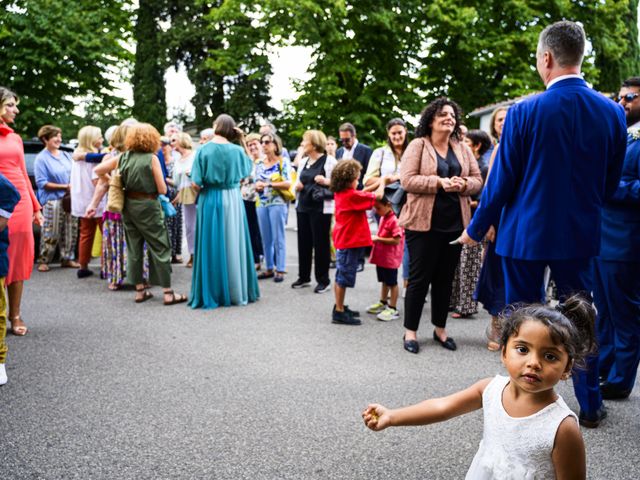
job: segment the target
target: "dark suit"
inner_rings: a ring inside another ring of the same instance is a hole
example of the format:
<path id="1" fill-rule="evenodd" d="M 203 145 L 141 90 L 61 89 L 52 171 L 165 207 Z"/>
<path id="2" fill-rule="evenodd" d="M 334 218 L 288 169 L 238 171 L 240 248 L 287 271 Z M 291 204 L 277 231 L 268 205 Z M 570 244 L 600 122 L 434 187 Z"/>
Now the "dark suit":
<path id="1" fill-rule="evenodd" d="M 372 154 L 372 149 L 368 146 L 358 142 L 353 153 L 353 159 L 357 161 L 362 165 L 362 169 L 359 180 L 358 185 L 358 189 L 362 189 L 363 185 L 362 181 L 365 174 L 367 170 L 369 161 Z M 338 160 L 342 159 L 345 150 L 344 147 L 339 147 L 336 152 L 336 159 Z"/>
<path id="2" fill-rule="evenodd" d="M 593 288 L 592 259 L 600 253 L 601 210 L 605 200 L 616 191 L 625 154 L 626 124 L 622 107 L 589 88 L 584 80 L 577 78 L 566 78 L 554 84 L 545 92 L 514 105 L 508 111 L 497 156 L 478 208 L 467 230 L 471 238 L 479 242 L 492 224 L 499 224 L 500 235 L 497 240 L 496 251 L 502 258 L 505 280 L 506 303 L 544 301 L 544 268 L 549 266 L 562 298 L 579 291 L 588 296 Z M 583 413 L 592 418 L 602 403 L 598 381 L 597 356 L 588 359 L 588 372 L 574 371 L 574 388 Z"/>
<path id="3" fill-rule="evenodd" d="M 15 207 L 20 199 L 20 195 L 18 191 L 6 177 L 0 173 L 0 211 L 1 209 L 0 215 L 6 218 L 13 213 Z M 0 232 L 0 278 L 5 277 L 8 272 L 8 260 L 7 251 L 9 243 L 8 227 Z"/>
<path id="4" fill-rule="evenodd" d="M 596 259 L 594 267 L 594 298 L 598 312 L 598 325 L 600 368 L 600 373 L 614 390 L 633 390 L 640 359 L 640 251 L 638 247 L 640 243 L 640 138 L 636 139 L 629 135 L 622 175 L 618 188 L 611 199 L 607 201 L 603 209 L 602 220 L 602 242 L 600 256 Z"/>

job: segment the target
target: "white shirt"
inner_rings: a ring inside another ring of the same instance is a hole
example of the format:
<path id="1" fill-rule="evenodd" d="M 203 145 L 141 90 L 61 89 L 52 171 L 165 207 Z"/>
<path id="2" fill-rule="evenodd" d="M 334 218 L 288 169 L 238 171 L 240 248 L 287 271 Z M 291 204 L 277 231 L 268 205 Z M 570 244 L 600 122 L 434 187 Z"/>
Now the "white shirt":
<path id="1" fill-rule="evenodd" d="M 92 179 L 94 168 L 99 164 L 88 163 L 84 160 L 78 161 L 73 160 L 72 165 L 70 178 L 71 192 L 71 202 L 72 216 L 82 218 L 92 199 L 95 189 Z M 98 218 L 102 217 L 106 203 L 106 195 L 100 202 L 96 210 L 94 218 Z"/>
<path id="2" fill-rule="evenodd" d="M 353 154 L 358 143 L 357 139 L 354 139 L 354 142 L 351 149 L 347 149 L 346 147 L 343 147 L 343 154 L 341 159 L 344 160 L 348 160 L 353 159 Z"/>
<path id="3" fill-rule="evenodd" d="M 566 75 L 562 75 L 557 77 L 552 80 L 547 84 L 546 89 L 548 89 L 554 84 L 560 81 L 571 78 L 575 78 L 582 79 L 582 76 L 577 74 L 570 74 Z"/>

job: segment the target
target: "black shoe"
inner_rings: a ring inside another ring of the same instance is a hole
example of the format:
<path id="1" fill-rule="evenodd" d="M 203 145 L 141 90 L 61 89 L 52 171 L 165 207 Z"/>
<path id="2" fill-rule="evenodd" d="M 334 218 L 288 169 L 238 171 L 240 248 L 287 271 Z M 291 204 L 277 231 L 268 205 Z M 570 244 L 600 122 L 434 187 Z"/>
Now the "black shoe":
<path id="1" fill-rule="evenodd" d="M 594 415 L 587 415 L 582 411 L 580 411 L 579 418 L 579 424 L 584 427 L 589 428 L 597 428 L 602 421 L 607 417 L 607 412 L 606 408 L 603 404 L 595 413 Z"/>
<path id="2" fill-rule="evenodd" d="M 360 262 L 362 263 L 359 263 L 357 268 L 356 271 L 357 272 L 362 272 L 364 269 L 364 262 Z"/>
<path id="3" fill-rule="evenodd" d="M 324 293 L 330 290 L 330 283 L 325 284 L 321 283 L 318 283 L 316 287 L 314 289 L 314 293 L 319 293 L 317 294 Z"/>
<path id="4" fill-rule="evenodd" d="M 600 386 L 601 395 L 603 399 L 612 400 L 619 400 L 626 399 L 631 395 L 631 390 L 627 390 L 621 389 L 616 388 L 607 382 L 603 382 Z"/>
<path id="5" fill-rule="evenodd" d="M 294 289 L 302 288 L 310 286 L 310 281 L 304 281 L 300 279 L 299 279 L 292 283 L 291 287 Z"/>
<path id="6" fill-rule="evenodd" d="M 447 337 L 446 341 L 442 341 L 436 333 L 434 330 L 433 336 L 434 340 L 440 344 L 443 348 L 453 351 L 457 350 L 457 346 L 454 341 L 451 337 Z"/>
<path id="7" fill-rule="evenodd" d="M 77 277 L 80 278 L 85 278 L 90 276 L 94 274 L 93 271 L 92 271 L 88 269 L 78 269 L 77 272 Z"/>
<path id="8" fill-rule="evenodd" d="M 340 312 L 336 310 L 334 305 L 332 316 L 332 323 L 336 324 L 353 325 L 361 325 L 361 321 L 359 318 L 355 318 L 350 314 L 346 311 Z"/>
<path id="9" fill-rule="evenodd" d="M 275 272 L 272 270 L 268 270 L 262 272 L 257 275 L 257 279 L 260 280 L 272 278 L 275 276 Z"/>
<path id="10" fill-rule="evenodd" d="M 403 345 L 405 350 L 411 353 L 417 354 L 419 351 L 419 345 L 417 341 L 415 340 L 406 340 L 404 336 L 403 337 Z"/>
<path id="11" fill-rule="evenodd" d="M 360 316 L 360 312 L 351 310 L 346 304 L 344 307 L 344 311 L 348 313 L 353 317 L 355 318 L 359 318 Z"/>

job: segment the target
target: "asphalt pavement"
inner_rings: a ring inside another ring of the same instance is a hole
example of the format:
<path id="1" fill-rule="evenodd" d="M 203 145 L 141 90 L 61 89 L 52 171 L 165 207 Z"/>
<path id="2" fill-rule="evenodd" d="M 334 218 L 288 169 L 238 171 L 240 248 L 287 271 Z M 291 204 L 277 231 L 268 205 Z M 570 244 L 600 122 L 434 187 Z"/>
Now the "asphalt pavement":
<path id="1" fill-rule="evenodd" d="M 314 294 L 311 288 L 291 290 L 297 272 L 296 233 L 288 229 L 288 274 L 284 283 L 260 281 L 261 299 L 250 306 L 195 311 L 183 305 L 163 307 L 160 288 L 152 290 L 156 297 L 143 304 L 133 304 L 133 290 L 110 292 L 97 275 L 79 281 L 73 271 L 54 268 L 46 274 L 35 271 L 24 289 L 23 316 L 31 331 L 23 338 L 9 335 L 8 384 L 0 388 L 0 479 L 454 479 L 463 478 L 482 437 L 482 412 L 477 412 L 427 427 L 392 428 L 375 434 L 365 428 L 359 414 L 370 401 L 396 407 L 451 393 L 503 371 L 498 354 L 487 351 L 484 332 L 490 318 L 483 312 L 470 319 L 449 319 L 447 329 L 460 348 L 451 353 L 433 342 L 427 302 L 419 334 L 421 352 L 415 356 L 402 350 L 402 319 L 384 324 L 363 311 L 379 298 L 374 268 L 370 265 L 358 276 L 356 288 L 347 292 L 347 304 L 363 312 L 363 326 L 331 325 L 332 293 Z M 609 416 L 597 430 L 583 430 L 587 451 L 589 479 L 635 479 L 640 477 L 640 391 L 637 386 L 628 401 L 608 402 Z M 173 279 L 177 292 L 189 292 L 191 270 L 175 265 Z M 579 410 L 570 382 L 557 388 L 574 412 Z"/>

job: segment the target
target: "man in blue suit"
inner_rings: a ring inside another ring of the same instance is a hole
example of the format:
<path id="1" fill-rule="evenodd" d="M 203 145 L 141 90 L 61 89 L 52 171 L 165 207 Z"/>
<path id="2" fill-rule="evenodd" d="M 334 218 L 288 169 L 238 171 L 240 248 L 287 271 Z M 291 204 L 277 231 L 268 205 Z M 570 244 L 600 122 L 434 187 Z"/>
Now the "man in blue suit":
<path id="1" fill-rule="evenodd" d="M 540 33 L 537 51 L 537 69 L 548 90 L 511 107 L 508 111 L 496 159 L 473 220 L 460 238 L 461 243 L 472 244 L 481 241 L 491 224 L 500 224 L 496 252 L 501 256 L 505 279 L 506 302 L 510 304 L 518 302 L 532 303 L 544 301 L 544 270 L 549 266 L 562 299 L 577 292 L 589 298 L 593 287 L 592 259 L 600 253 L 601 210 L 605 200 L 617 190 L 625 153 L 626 129 L 624 111 L 620 106 L 589 88 L 579 74 L 585 47 L 585 35 L 581 25 L 563 20 L 549 26 Z M 574 388 L 580 407 L 580 422 L 583 426 L 595 428 L 606 415 L 599 389 L 598 358 L 594 355 L 587 360 L 587 371 L 574 370 Z"/>
<path id="2" fill-rule="evenodd" d="M 602 243 L 600 255 L 594 262 L 594 298 L 598 313 L 598 326 L 600 371 L 602 396 L 606 399 L 624 399 L 629 397 L 634 385 L 640 360 L 640 247 L 640 169 L 640 77 L 631 77 L 624 82 L 618 96 L 619 102 L 624 108 L 628 127 L 627 148 L 621 179 L 615 193 L 605 204 L 602 214 Z"/>

